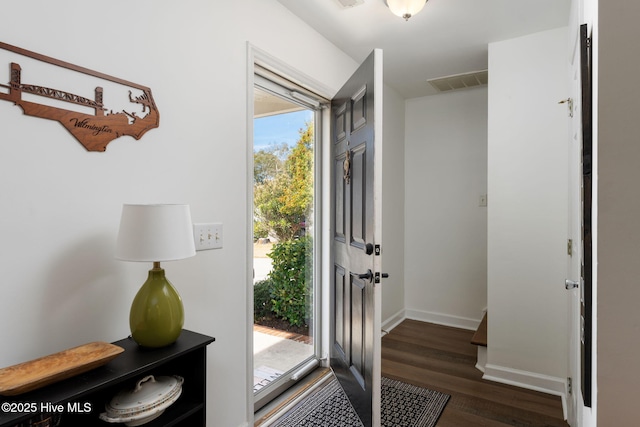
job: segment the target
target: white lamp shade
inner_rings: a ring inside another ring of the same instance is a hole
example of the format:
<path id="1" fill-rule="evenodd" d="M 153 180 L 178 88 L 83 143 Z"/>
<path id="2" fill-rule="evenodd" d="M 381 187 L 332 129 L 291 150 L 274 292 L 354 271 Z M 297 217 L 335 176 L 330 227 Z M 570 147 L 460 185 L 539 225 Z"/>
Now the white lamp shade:
<path id="1" fill-rule="evenodd" d="M 392 13 L 398 16 L 407 18 L 407 16 L 412 16 L 420 12 L 425 5 L 428 0 L 385 0 L 388 6 Z"/>
<path id="2" fill-rule="evenodd" d="M 116 247 L 116 258 L 131 261 L 148 261 L 155 262 L 176 260 L 190 257 L 196 255 L 189 205 L 169 204 L 140 205 L 130 204 L 124 204 L 123 207 Z"/>

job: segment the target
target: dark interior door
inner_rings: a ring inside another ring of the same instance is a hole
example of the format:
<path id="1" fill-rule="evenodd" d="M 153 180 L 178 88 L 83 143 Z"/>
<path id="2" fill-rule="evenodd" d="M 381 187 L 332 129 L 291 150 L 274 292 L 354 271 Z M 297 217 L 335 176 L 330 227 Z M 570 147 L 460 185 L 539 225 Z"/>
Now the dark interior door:
<path id="1" fill-rule="evenodd" d="M 583 219 L 582 234 L 583 255 L 581 270 L 581 299 L 580 303 L 581 317 L 581 379 L 583 399 L 585 406 L 591 407 L 592 385 L 592 254 L 592 136 L 592 94 L 591 71 L 592 67 L 591 52 L 591 40 L 588 36 L 587 25 L 583 24 L 580 29 L 581 57 L 582 112 L 582 195 L 582 215 Z"/>
<path id="2" fill-rule="evenodd" d="M 337 94 L 332 102 L 331 126 L 333 186 L 333 274 L 331 286 L 331 366 L 365 426 L 372 426 L 372 411 L 375 339 L 374 316 L 374 163 L 374 113 L 375 99 L 374 88 L 375 52 L 373 52 Z"/>

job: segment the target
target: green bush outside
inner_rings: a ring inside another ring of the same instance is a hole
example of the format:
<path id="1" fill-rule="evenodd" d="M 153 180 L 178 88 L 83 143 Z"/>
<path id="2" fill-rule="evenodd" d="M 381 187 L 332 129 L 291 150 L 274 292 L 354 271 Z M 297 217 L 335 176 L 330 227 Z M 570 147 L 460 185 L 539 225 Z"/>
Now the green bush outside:
<path id="1" fill-rule="evenodd" d="M 272 270 L 265 282 L 270 281 L 271 311 L 277 316 L 288 321 L 292 326 L 303 326 L 307 324 L 309 309 L 310 305 L 308 300 L 310 283 L 312 246 L 311 239 L 308 235 L 297 239 L 278 243 L 274 245 L 272 250 L 268 255 L 273 259 Z"/>
<path id="2" fill-rule="evenodd" d="M 254 286 L 254 321 L 272 315 L 272 306 L 271 291 L 273 287 L 273 282 L 269 279 L 268 279 L 257 282 Z"/>

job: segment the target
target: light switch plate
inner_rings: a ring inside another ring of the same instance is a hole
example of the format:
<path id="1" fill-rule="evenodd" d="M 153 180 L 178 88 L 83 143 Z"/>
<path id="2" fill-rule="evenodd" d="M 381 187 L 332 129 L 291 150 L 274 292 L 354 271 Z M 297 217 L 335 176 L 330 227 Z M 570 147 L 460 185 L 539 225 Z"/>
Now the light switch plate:
<path id="1" fill-rule="evenodd" d="M 220 223 L 193 223 L 195 248 L 196 247 L 196 251 L 222 248 L 223 244 L 223 225 Z"/>

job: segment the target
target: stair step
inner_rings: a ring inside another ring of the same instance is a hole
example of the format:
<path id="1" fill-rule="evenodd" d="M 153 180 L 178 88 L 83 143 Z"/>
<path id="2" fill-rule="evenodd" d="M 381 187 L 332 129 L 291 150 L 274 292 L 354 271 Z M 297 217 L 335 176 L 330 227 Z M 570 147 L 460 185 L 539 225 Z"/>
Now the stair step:
<path id="1" fill-rule="evenodd" d="M 472 335 L 471 343 L 475 345 L 487 347 L 487 313 L 485 313 L 481 322 L 473 336 Z"/>

